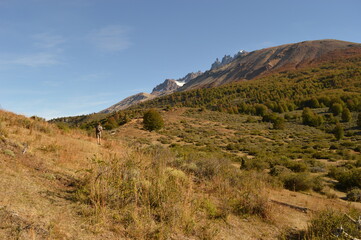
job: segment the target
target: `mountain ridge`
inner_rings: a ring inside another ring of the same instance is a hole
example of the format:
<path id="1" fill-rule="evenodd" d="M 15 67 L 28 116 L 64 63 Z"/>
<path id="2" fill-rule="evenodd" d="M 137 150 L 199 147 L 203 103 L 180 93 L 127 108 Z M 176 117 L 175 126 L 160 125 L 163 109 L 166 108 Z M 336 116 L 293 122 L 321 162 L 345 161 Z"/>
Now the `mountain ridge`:
<path id="1" fill-rule="evenodd" d="M 237 81 L 245 80 L 249 80 L 272 73 L 288 70 L 295 69 L 312 64 L 321 60 L 326 55 L 338 50 L 344 50 L 356 47 L 357 48 L 361 49 L 361 44 L 337 40 L 327 39 L 323 40 L 306 41 L 295 43 L 285 44 L 278 46 L 252 51 L 244 56 L 236 59 L 230 63 L 219 68 L 207 71 L 201 76 L 189 82 L 177 91 L 184 91 L 192 89 L 208 87 L 213 87 Z"/>
<path id="2" fill-rule="evenodd" d="M 221 61 L 217 60 L 212 64 L 210 69 L 204 72 L 199 71 L 194 73 L 188 73 L 185 77 L 178 79 L 167 79 L 162 83 L 157 85 L 150 94 L 136 94 L 126 98 L 121 101 L 102 111 L 99 113 L 108 113 L 125 109 L 136 104 L 152 99 L 178 92 L 186 91 L 199 88 L 204 88 L 215 87 L 234 82 L 254 79 L 260 77 L 286 70 L 291 70 L 300 68 L 320 62 L 324 60 L 340 57 L 340 55 L 345 54 L 349 51 L 357 51 L 361 51 L 361 44 L 339 40 L 327 39 L 320 40 L 304 41 L 296 43 L 290 43 L 248 52 L 242 50 L 233 56 L 225 55 Z"/>
<path id="3" fill-rule="evenodd" d="M 159 84 L 155 87 L 153 89 L 151 93 L 147 93 L 143 92 L 132 95 L 109 107 L 99 112 L 100 113 L 109 113 L 125 109 L 131 106 L 157 97 L 164 96 L 170 94 L 174 92 L 181 87 L 186 83 L 203 73 L 200 71 L 188 73 L 185 77 L 177 79 L 178 80 L 172 79 L 166 79 L 163 83 Z"/>

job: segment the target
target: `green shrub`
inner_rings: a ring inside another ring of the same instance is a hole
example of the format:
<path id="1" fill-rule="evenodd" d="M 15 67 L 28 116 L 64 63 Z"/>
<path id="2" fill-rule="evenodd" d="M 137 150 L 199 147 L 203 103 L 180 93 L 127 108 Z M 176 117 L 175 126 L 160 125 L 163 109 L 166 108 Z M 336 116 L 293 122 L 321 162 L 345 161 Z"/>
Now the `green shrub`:
<path id="1" fill-rule="evenodd" d="M 342 121 L 347 122 L 349 122 L 351 120 L 352 116 L 350 110 L 348 108 L 344 108 L 342 112 L 342 116 L 340 117 L 342 117 Z"/>
<path id="2" fill-rule="evenodd" d="M 351 201 L 360 202 L 361 202 L 361 189 L 357 188 L 355 188 L 347 192 L 347 200 Z"/>
<path id="3" fill-rule="evenodd" d="M 335 174 L 335 179 L 338 180 L 339 184 L 340 187 L 344 189 L 349 189 L 354 188 L 356 187 L 361 188 L 361 168 L 355 168 L 348 170 L 344 170 L 339 172 Z"/>
<path id="4" fill-rule="evenodd" d="M 263 104 L 257 104 L 255 107 L 255 109 L 256 115 L 260 116 L 264 116 L 267 112 L 268 110 L 267 106 L 266 106 Z"/>
<path id="5" fill-rule="evenodd" d="M 290 174 L 291 172 L 291 170 L 284 166 L 280 165 L 276 165 L 272 167 L 270 171 L 270 175 L 273 176 L 281 176 L 285 174 Z"/>
<path id="6" fill-rule="evenodd" d="M 303 124 L 310 126 L 316 127 L 321 125 L 324 121 L 323 117 L 321 116 L 319 116 L 315 113 L 309 108 L 305 107 L 302 113 L 302 120 Z"/>
<path id="7" fill-rule="evenodd" d="M 263 122 L 274 122 L 276 118 L 277 119 L 278 118 L 277 114 L 272 112 L 272 113 L 265 114 L 262 119 Z"/>
<path id="8" fill-rule="evenodd" d="M 343 127 L 339 124 L 336 124 L 336 125 L 333 131 L 334 133 L 334 137 L 335 135 L 336 140 L 341 140 L 344 136 L 344 131 Z"/>
<path id="9" fill-rule="evenodd" d="M 334 210 L 325 210 L 316 214 L 311 221 L 309 225 L 305 235 L 302 239 L 313 240 L 322 240 L 327 239 L 331 240 L 344 239 L 349 239 L 342 236 L 340 236 L 340 227 L 342 226 L 343 230 L 348 234 L 356 238 L 361 237 L 361 232 L 358 230 L 357 225 L 352 222 L 346 215 L 341 213 Z M 352 218 L 357 218 L 359 213 L 353 214 Z"/>
<path id="10" fill-rule="evenodd" d="M 280 117 L 277 117 L 273 122 L 273 128 L 279 130 L 283 130 L 285 126 L 285 122 L 284 118 Z"/>
<path id="11" fill-rule="evenodd" d="M 303 162 L 293 161 L 289 161 L 288 163 L 287 161 L 286 167 L 293 171 L 294 172 L 304 172 L 308 170 L 308 168 L 307 164 Z"/>
<path id="12" fill-rule="evenodd" d="M 305 173 L 293 173 L 285 175 L 283 175 L 281 180 L 283 181 L 284 185 L 285 188 L 290 190 L 293 191 L 306 191 L 312 189 L 314 185 L 313 184 L 313 180 L 314 180 L 309 174 Z"/>
<path id="13" fill-rule="evenodd" d="M 222 212 L 212 201 L 208 199 L 204 199 L 202 202 L 202 207 L 206 212 L 209 218 L 213 219 L 224 218 L 226 217 L 226 213 Z"/>
<path id="14" fill-rule="evenodd" d="M 343 108 L 341 104 L 339 103 L 333 103 L 329 110 L 329 111 L 333 113 L 334 116 L 337 116 L 341 114 L 343 110 Z"/>
<path id="15" fill-rule="evenodd" d="M 68 124 L 64 122 L 57 122 L 56 125 L 59 129 L 64 131 L 65 132 L 69 132 L 70 130 L 69 124 Z"/>
<path id="16" fill-rule="evenodd" d="M 164 122 L 162 117 L 159 112 L 154 109 L 150 109 L 144 113 L 143 120 L 143 125 L 145 129 L 150 131 L 157 130 L 158 130 L 164 127 Z"/>
<path id="17" fill-rule="evenodd" d="M 111 130 L 117 127 L 118 127 L 117 121 L 116 121 L 114 117 L 109 117 L 111 118 L 107 118 L 105 125 L 104 123 L 104 128 L 108 130 Z"/>
<path id="18" fill-rule="evenodd" d="M 245 160 L 243 166 L 242 164 L 242 169 L 244 169 L 251 170 L 251 169 L 259 171 L 263 171 L 265 169 L 269 168 L 269 163 L 264 160 L 265 159 L 254 158 L 253 159 L 249 159 Z"/>
<path id="19" fill-rule="evenodd" d="M 231 200 L 230 204 L 233 212 L 238 215 L 250 214 L 251 215 L 256 215 L 265 219 L 268 218 L 270 205 L 269 207 L 269 204 L 268 199 L 257 192 L 257 190 L 249 190 L 247 191 L 243 190 L 243 194 L 237 198 Z"/>

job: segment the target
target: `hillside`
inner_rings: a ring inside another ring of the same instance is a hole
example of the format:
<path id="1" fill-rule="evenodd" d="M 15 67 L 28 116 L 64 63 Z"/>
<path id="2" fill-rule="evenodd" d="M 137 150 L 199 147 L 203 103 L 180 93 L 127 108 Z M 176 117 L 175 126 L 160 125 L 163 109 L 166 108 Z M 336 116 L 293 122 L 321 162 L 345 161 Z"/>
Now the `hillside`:
<path id="1" fill-rule="evenodd" d="M 276 74 L 273 74 L 250 81 L 245 81 L 212 88 L 205 88 L 175 93 L 171 95 L 158 98 L 133 107 L 134 109 L 139 108 L 164 107 L 168 106 L 187 107 L 203 107 L 212 110 L 240 113 L 246 113 L 255 114 L 255 107 L 259 104 L 263 104 L 270 110 L 280 113 L 295 109 L 301 109 L 306 106 L 311 106 L 310 101 L 317 99 L 318 103 L 330 107 L 333 98 L 342 98 L 346 104 L 347 99 L 356 99 L 351 102 L 359 106 L 350 106 L 355 110 L 360 110 L 361 84 L 360 86 L 361 53 L 354 52 L 349 56 L 330 61 L 327 61 L 297 70 L 284 71 Z"/>
<path id="2" fill-rule="evenodd" d="M 298 69 L 322 62 L 326 59 L 335 59 L 344 57 L 345 53 L 352 49 L 354 51 L 361 53 L 361 44 L 335 40 L 318 40 L 314 41 L 306 41 L 298 43 L 283 45 L 254 51 L 238 57 L 223 67 L 207 71 L 203 74 L 189 82 L 177 91 L 184 91 L 193 89 L 218 86 L 237 81 L 244 80 L 250 80 L 262 76 L 283 71 Z"/>
<path id="3" fill-rule="evenodd" d="M 282 236 L 302 235 L 311 219 L 319 219 L 313 215 L 330 207 L 335 214 L 347 213 L 356 218 L 361 204 L 344 201 L 345 193 L 335 189 L 332 181 L 328 180 L 326 173 L 336 164 L 341 168 L 346 164 L 352 167 L 360 156 L 358 145 L 360 135 L 354 134 L 336 144 L 337 152 L 332 151 L 332 134 L 310 127 L 303 127 L 298 120 L 290 121 L 285 131 L 273 130 L 268 122 L 260 122 L 258 117 L 251 119 L 246 115 L 229 114 L 180 108 L 162 112 L 166 128 L 157 132 L 148 132 L 143 129 L 141 119 L 134 118 L 121 127 L 105 133 L 102 146 L 96 146 L 92 131 L 87 134 L 79 130 L 72 130 L 61 124 L 57 127 L 37 119 L 30 119 L 7 112 L 0 111 L 0 157 L 2 164 L 1 172 L 0 211 L 0 235 L 2 239 L 164 239 L 277 239 Z M 273 162 L 291 169 L 290 176 L 299 174 L 314 178 L 320 175 L 324 180 L 322 187 L 307 185 L 310 189 L 295 192 L 284 189 L 281 178 L 268 174 Z M 348 226 L 348 220 L 340 218 L 347 231 L 353 234 L 352 226 Z M 318 152 L 329 159 L 313 160 Z M 352 130 L 355 123 L 355 116 L 348 130 L 357 133 L 357 129 Z M 323 169 L 327 172 L 319 170 L 309 173 L 312 168 Z M 350 206 L 356 209 L 350 213 Z"/>

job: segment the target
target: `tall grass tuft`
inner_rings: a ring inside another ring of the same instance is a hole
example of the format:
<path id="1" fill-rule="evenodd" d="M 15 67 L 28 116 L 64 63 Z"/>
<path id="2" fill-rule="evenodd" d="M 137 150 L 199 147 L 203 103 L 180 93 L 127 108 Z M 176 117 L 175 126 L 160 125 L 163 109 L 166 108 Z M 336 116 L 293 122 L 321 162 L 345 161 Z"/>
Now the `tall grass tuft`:
<path id="1" fill-rule="evenodd" d="M 179 231 L 183 232 L 188 231 L 193 221 L 193 211 L 191 211 L 193 191 L 192 180 L 183 171 L 167 166 L 167 163 L 172 156 L 169 152 L 155 148 L 142 153 L 138 152 L 131 152 L 123 157 L 113 156 L 95 156 L 92 158 L 93 164 L 92 168 L 87 171 L 77 193 L 78 200 L 90 204 L 93 208 L 95 217 L 98 222 L 109 224 L 109 218 L 113 225 L 120 224 L 124 226 L 124 236 L 136 239 L 147 239 L 151 238 L 162 239 L 166 239 L 175 232 Z"/>

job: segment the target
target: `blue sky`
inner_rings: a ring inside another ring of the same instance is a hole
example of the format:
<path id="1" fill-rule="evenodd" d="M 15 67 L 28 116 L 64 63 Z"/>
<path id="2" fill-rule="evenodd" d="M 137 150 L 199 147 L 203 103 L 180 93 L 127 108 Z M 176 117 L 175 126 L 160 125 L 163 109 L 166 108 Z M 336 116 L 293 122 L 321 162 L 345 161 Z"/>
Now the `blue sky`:
<path id="1" fill-rule="evenodd" d="M 228 54 L 232 55 L 242 49 L 249 51 L 289 43 L 320 39 L 336 39 L 361 43 L 361 0 L 305 0 L 301 1 L 283 0 L 264 1 L 221 0 L 0 0 L 0 107 L 6 110 L 29 116 L 35 115 L 47 118 L 93 113 L 104 109 L 128 96 L 141 92 L 151 92 L 152 88 L 167 78 L 180 78 L 193 71 L 208 70 L 214 60 Z"/>

